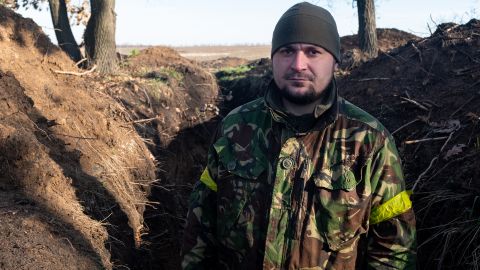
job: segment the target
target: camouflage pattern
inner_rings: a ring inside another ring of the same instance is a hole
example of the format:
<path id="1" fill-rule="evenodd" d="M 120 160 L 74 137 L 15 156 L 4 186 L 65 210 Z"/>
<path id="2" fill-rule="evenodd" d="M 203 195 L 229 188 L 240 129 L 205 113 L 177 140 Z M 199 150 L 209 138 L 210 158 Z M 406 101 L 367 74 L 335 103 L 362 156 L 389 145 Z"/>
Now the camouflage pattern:
<path id="1" fill-rule="evenodd" d="M 392 138 L 382 125 L 370 115 L 338 96 L 334 87 L 330 106 L 326 106 L 312 129 L 302 134 L 292 129 L 283 114 L 269 96 L 274 95 L 275 91 L 269 90 L 265 99 L 261 98 L 235 109 L 222 122 L 215 141 L 208 154 L 207 176 L 216 184 L 216 191 L 201 182 L 196 183 L 191 196 L 182 252 L 182 269 L 415 269 L 415 219 L 411 208 L 405 209 L 395 216 L 376 224 L 370 224 L 370 215 L 372 211 L 405 190 L 405 186 L 399 157 Z"/>

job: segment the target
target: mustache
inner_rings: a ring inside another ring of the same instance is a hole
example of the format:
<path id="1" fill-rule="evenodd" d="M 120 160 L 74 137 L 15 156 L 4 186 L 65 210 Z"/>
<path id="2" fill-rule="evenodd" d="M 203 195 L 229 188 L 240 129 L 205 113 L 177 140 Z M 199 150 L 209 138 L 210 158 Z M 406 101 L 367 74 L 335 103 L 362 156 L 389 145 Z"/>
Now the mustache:
<path id="1" fill-rule="evenodd" d="M 304 72 L 287 72 L 283 77 L 283 79 L 288 80 L 307 80 L 311 81 L 315 78 L 314 77 L 312 74 Z"/>

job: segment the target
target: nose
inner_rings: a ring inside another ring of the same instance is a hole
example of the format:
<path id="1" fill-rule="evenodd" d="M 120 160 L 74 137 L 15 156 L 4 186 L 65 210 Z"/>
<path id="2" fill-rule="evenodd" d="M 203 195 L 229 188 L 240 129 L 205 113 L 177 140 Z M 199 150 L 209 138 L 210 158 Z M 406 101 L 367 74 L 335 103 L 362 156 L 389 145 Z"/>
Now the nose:
<path id="1" fill-rule="evenodd" d="M 296 51 L 292 58 L 291 67 L 291 68 L 296 71 L 301 71 L 306 69 L 307 67 L 307 59 L 305 55 L 302 51 Z"/>

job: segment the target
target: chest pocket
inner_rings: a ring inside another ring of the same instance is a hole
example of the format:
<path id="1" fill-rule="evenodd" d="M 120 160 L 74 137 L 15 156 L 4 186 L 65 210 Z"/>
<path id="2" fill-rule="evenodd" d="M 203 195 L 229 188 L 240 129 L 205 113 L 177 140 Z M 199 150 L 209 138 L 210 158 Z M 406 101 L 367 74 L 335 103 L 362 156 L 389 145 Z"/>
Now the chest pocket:
<path id="1" fill-rule="evenodd" d="M 352 168 L 343 164 L 332 166 L 333 167 L 323 168 L 313 176 L 315 192 L 315 216 L 318 229 L 320 233 L 331 250 L 336 251 L 346 250 L 356 245 L 360 235 L 366 232 L 367 220 L 366 216 L 369 203 L 367 199 L 362 195 L 364 186 L 360 184 L 362 179 L 356 176 Z"/>
<path id="2" fill-rule="evenodd" d="M 266 173 L 267 164 L 265 159 L 260 156 L 254 156 L 252 151 L 239 151 L 235 144 L 230 144 L 222 148 L 216 148 L 219 162 L 219 170 L 217 182 L 218 189 L 217 194 L 217 233 L 219 241 L 226 247 L 237 250 L 243 250 L 252 246 L 257 232 L 257 227 L 261 220 L 262 215 L 258 212 L 259 208 L 267 206 L 261 200 L 267 197 L 265 193 Z"/>

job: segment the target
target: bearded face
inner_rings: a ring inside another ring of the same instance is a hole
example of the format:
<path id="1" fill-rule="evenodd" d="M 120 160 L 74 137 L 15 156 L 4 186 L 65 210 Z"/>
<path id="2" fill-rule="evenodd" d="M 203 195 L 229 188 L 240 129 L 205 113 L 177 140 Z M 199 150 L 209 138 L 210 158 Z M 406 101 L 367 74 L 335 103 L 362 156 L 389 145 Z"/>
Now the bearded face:
<path id="1" fill-rule="evenodd" d="M 274 80 L 278 87 L 282 97 L 293 104 L 304 105 L 314 103 L 320 99 L 324 91 L 331 82 L 336 66 L 335 58 L 327 51 L 321 47 L 309 44 L 299 43 L 295 43 L 283 47 L 276 51 L 272 58 Z"/>

